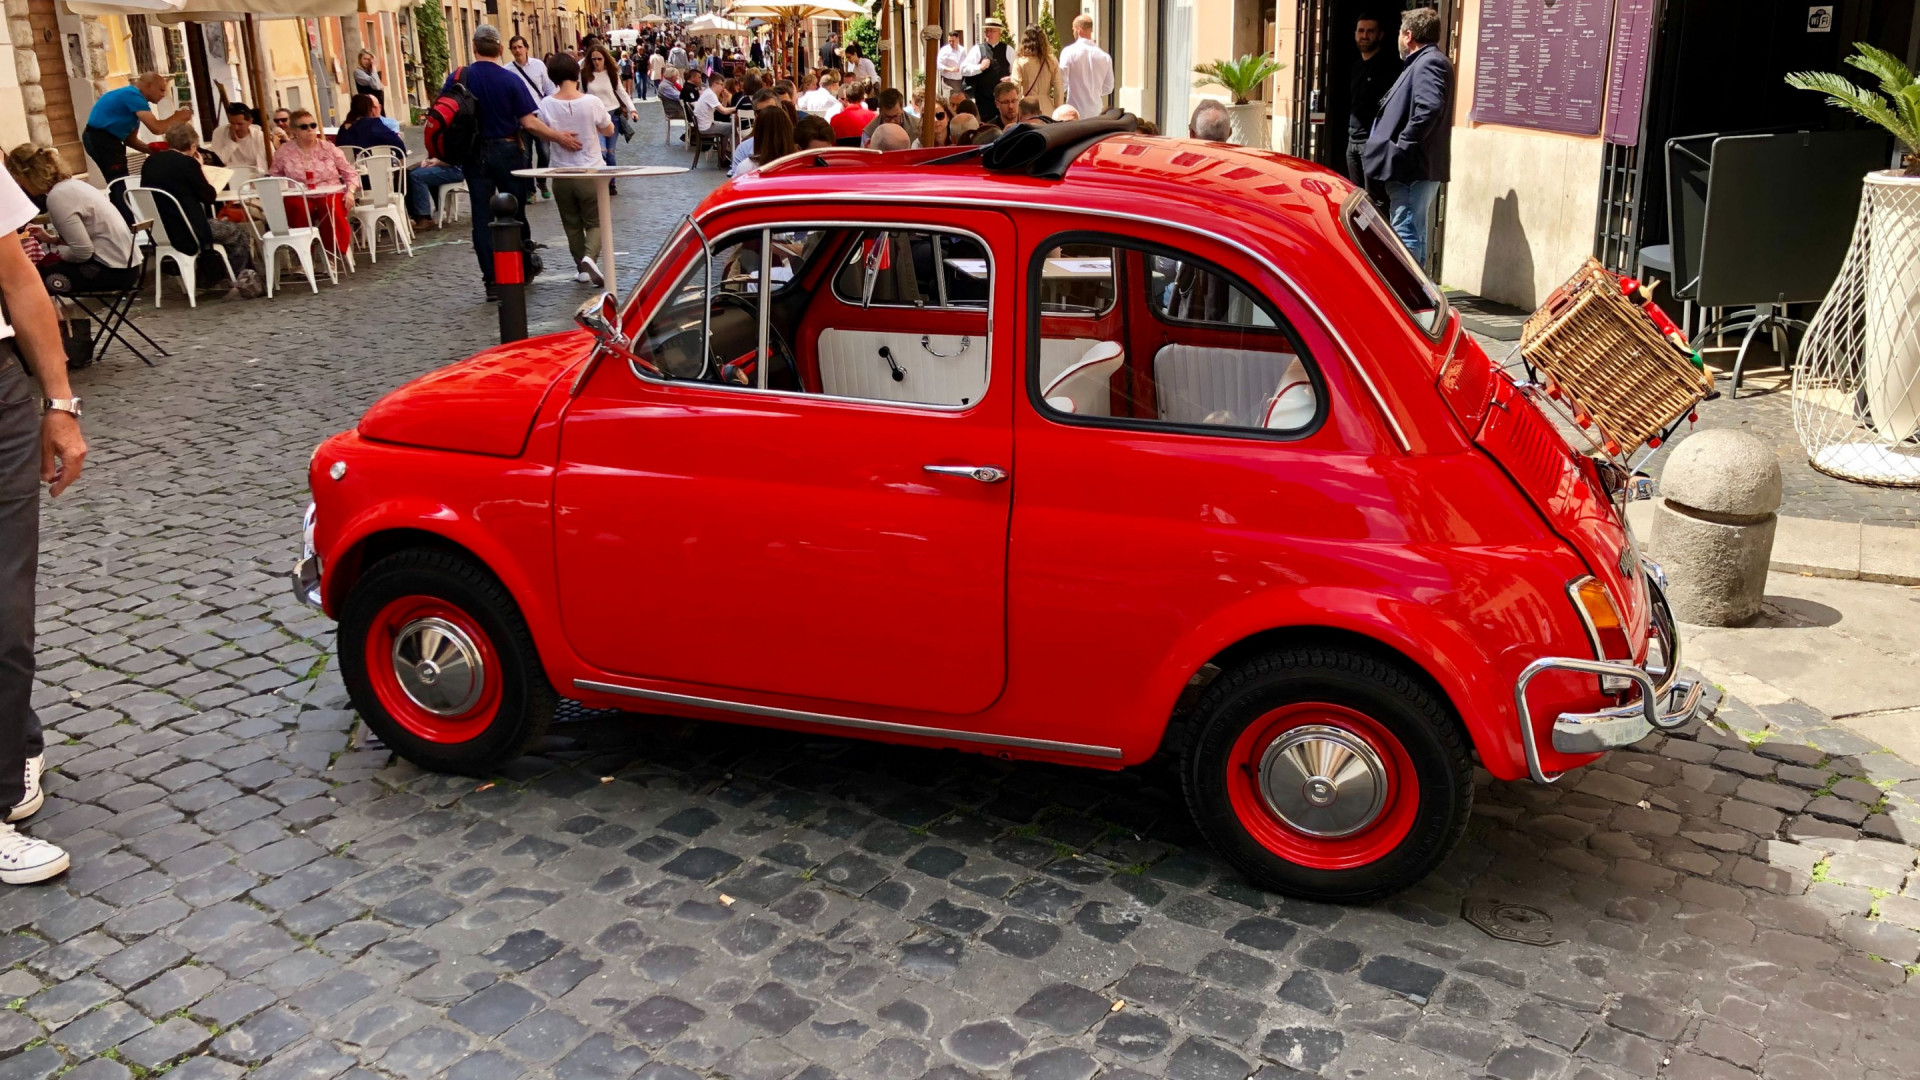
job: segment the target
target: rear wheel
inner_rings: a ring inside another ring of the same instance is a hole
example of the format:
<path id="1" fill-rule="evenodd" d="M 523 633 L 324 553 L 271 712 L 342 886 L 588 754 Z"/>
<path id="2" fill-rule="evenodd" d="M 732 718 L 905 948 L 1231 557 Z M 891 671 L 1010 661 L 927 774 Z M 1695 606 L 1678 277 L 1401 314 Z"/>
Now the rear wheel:
<path id="1" fill-rule="evenodd" d="M 1188 803 L 1199 826 L 1222 854 L 1256 883 L 1282 893 L 1329 902 L 1359 902 L 1398 892 L 1429 874 L 1460 839 L 1469 818 L 1473 777 L 1465 737 L 1451 709 L 1433 689 L 1396 664 L 1362 653 L 1301 647 L 1268 653 L 1221 675 L 1207 688 L 1187 724 L 1181 770 Z"/>
<path id="2" fill-rule="evenodd" d="M 517 756 L 529 742 L 544 732 L 559 701 L 541 666 L 529 631 L 511 596 L 492 574 L 466 556 L 438 550 L 411 550 L 380 560 L 356 582 L 342 611 L 338 636 L 342 675 L 354 704 L 372 731 L 408 761 L 434 771 L 483 776 Z"/>

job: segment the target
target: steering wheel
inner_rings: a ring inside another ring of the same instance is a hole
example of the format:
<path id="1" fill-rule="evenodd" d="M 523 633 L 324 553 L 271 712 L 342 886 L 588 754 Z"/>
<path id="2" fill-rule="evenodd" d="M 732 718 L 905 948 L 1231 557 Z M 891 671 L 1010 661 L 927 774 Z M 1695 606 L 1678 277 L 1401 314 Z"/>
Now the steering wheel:
<path id="1" fill-rule="evenodd" d="M 768 337 L 769 365 L 767 384 L 770 388 L 801 390 L 795 355 L 781 331 L 770 323 Z M 757 334 L 758 297 L 744 294 L 723 292 L 716 295 L 714 303 L 715 308 L 728 307 L 738 309 L 754 320 Z M 751 371 L 750 367 L 746 368 L 737 367 L 738 361 L 720 365 L 738 371 Z M 783 372 L 791 386 L 781 386 L 775 378 Z M 722 381 L 728 381 L 723 374 Z"/>

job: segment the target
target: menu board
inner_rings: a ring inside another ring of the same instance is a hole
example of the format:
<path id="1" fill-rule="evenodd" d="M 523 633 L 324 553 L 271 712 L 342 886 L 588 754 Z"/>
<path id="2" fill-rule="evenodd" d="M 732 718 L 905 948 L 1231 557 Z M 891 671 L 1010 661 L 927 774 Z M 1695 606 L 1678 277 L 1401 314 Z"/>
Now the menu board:
<path id="1" fill-rule="evenodd" d="M 1608 75 L 1605 133 L 1605 142 L 1621 145 L 1636 145 L 1639 139 L 1646 79 L 1659 0 L 1616 0 L 1612 46 Z"/>
<path id="2" fill-rule="evenodd" d="M 1481 0 L 1472 119 L 1476 121 L 1587 135 L 1600 133 L 1613 0 Z"/>

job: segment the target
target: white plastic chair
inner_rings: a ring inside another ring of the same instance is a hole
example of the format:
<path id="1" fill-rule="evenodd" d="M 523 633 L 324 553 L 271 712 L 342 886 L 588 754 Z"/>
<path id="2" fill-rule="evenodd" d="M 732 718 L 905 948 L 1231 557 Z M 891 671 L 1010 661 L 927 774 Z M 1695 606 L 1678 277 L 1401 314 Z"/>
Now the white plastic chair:
<path id="1" fill-rule="evenodd" d="M 1043 390 L 1043 397 L 1049 405 L 1060 411 L 1080 415 L 1108 416 L 1111 408 L 1111 378 L 1124 360 L 1124 348 L 1116 342 L 1102 341 L 1089 348 L 1083 356 L 1052 379 Z"/>
<path id="2" fill-rule="evenodd" d="M 155 222 L 148 235 L 155 251 L 155 307 L 160 308 L 164 283 L 164 265 L 169 258 L 174 262 L 191 308 L 196 306 L 197 255 L 184 254 L 173 245 L 165 227 L 165 221 L 160 212 L 162 198 L 173 206 L 180 221 L 191 229 L 191 222 L 180 203 L 170 192 L 129 184 L 125 190 L 138 218 Z M 218 254 L 226 270 L 230 283 L 237 283 L 228 252 L 222 244 L 210 242 L 208 246 Z"/>
<path id="3" fill-rule="evenodd" d="M 457 221 L 460 216 L 455 204 L 461 198 L 468 202 L 469 212 L 471 212 L 471 197 L 467 182 L 464 179 L 438 188 L 438 224 L 443 228 L 451 221 Z"/>
<path id="4" fill-rule="evenodd" d="M 385 222 L 390 226 L 395 236 L 396 251 L 403 249 L 412 258 L 410 231 L 404 204 L 404 160 L 394 148 L 382 146 L 365 150 L 356 161 L 356 168 L 366 180 L 366 185 L 352 211 L 360 227 L 360 235 L 365 239 L 370 261 L 377 263 L 377 249 L 380 223 Z"/>
<path id="5" fill-rule="evenodd" d="M 298 259 L 313 292 L 318 292 L 314 266 L 314 252 L 319 251 L 331 282 L 338 284 L 337 272 L 330 260 L 326 260 L 320 229 L 311 225 L 296 228 L 290 225 L 285 202 L 288 195 L 304 198 L 307 187 L 297 181 L 279 177 L 267 176 L 250 180 L 241 188 L 242 197 L 256 198 L 265 219 L 264 231 L 258 219 L 248 215 L 261 246 L 267 297 L 272 298 L 277 284 L 279 267 L 277 255 L 282 250 L 291 251 Z"/>

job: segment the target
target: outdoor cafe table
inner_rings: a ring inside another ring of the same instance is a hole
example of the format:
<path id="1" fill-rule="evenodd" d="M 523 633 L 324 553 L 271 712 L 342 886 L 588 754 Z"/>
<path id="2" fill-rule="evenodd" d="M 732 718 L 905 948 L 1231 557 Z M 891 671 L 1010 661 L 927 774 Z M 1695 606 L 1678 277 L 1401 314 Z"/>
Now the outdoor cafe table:
<path id="1" fill-rule="evenodd" d="M 592 179 L 596 182 L 597 209 L 602 248 L 598 264 L 606 291 L 618 296 L 610 189 L 611 183 L 618 178 L 655 176 L 685 173 L 688 168 L 668 166 L 577 166 L 521 169 L 513 171 L 515 176 L 540 179 Z"/>

